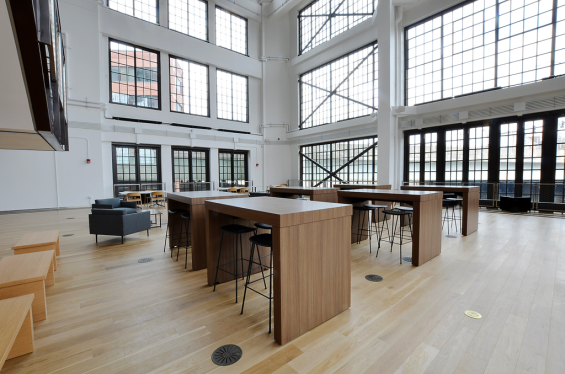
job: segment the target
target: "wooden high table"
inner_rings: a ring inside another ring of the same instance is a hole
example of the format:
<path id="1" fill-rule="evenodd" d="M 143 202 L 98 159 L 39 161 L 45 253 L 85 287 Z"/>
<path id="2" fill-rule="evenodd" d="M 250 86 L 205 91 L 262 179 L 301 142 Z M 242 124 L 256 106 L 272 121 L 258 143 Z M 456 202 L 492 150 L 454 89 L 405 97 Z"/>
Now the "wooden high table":
<path id="1" fill-rule="evenodd" d="M 349 308 L 351 301 L 351 265 L 349 236 L 352 211 L 351 205 L 299 200 L 280 199 L 269 197 L 256 197 L 247 199 L 211 200 L 205 202 L 207 214 L 206 231 L 208 238 L 208 283 L 211 287 L 214 282 L 220 243 L 220 227 L 226 224 L 232 223 L 232 216 L 251 222 L 260 222 L 272 225 L 273 247 L 274 338 L 280 344 L 285 344 Z M 232 262 L 233 254 L 233 244 L 231 240 L 224 240 L 220 263 Z M 232 280 L 233 276 L 221 271 L 218 276 L 219 283 Z M 244 249 L 244 257 L 249 258 L 249 252 Z"/>
<path id="2" fill-rule="evenodd" d="M 207 200 L 224 199 L 247 198 L 247 195 L 230 193 L 218 191 L 192 191 L 190 192 L 176 192 L 167 194 L 168 204 L 168 209 L 185 209 L 190 212 L 190 228 L 192 255 L 192 271 L 201 270 L 207 268 L 206 247 L 207 239 L 205 233 L 206 212 L 204 202 Z M 174 240 L 169 240 L 169 249 L 178 243 L 178 238 L 172 238 L 171 233 L 174 226 L 169 224 L 169 238 Z M 181 217 L 175 217 L 174 224 L 175 233 L 180 233 L 181 223 Z"/>
<path id="3" fill-rule="evenodd" d="M 287 198 L 291 197 L 295 195 L 307 195 L 310 197 L 310 201 L 317 201 L 324 202 L 337 203 L 338 200 L 337 195 L 338 188 L 312 187 L 270 187 L 270 196 L 273 197 Z"/>
<path id="4" fill-rule="evenodd" d="M 373 200 L 393 202 L 408 202 L 412 204 L 413 208 L 413 214 L 412 227 L 413 231 L 412 246 L 412 265 L 419 266 L 437 256 L 441 253 L 441 240 L 442 192 L 426 191 L 384 190 L 368 189 L 358 189 L 356 190 L 343 190 L 338 192 L 339 202 L 351 204 L 356 202 L 368 200 Z"/>
<path id="5" fill-rule="evenodd" d="M 478 220 L 479 206 L 480 186 L 456 186 L 438 185 L 420 186 L 416 185 L 414 186 L 402 186 L 401 190 L 426 191 L 437 191 L 453 193 L 462 195 L 463 199 L 462 235 L 470 235 L 478 230 Z"/>

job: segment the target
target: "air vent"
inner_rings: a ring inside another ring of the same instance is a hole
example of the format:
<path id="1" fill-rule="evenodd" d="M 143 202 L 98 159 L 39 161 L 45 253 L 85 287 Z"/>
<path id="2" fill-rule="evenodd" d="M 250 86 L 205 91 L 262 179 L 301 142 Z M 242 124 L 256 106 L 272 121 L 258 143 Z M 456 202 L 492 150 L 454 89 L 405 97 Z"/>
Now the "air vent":
<path id="1" fill-rule="evenodd" d="M 472 95 L 479 94 L 483 93 L 498 90 L 503 88 L 501 87 L 497 87 L 489 89 L 480 91 L 479 91 L 463 94 L 455 96 L 454 98 L 458 98 Z"/>
<path id="2" fill-rule="evenodd" d="M 189 125 L 177 123 L 172 123 L 169 125 L 173 126 L 189 128 L 207 130 L 212 130 L 212 128 L 210 127 L 197 126 L 193 125 Z"/>
<path id="3" fill-rule="evenodd" d="M 144 123 L 155 124 L 162 124 L 162 122 L 158 121 L 145 120 L 139 119 L 128 118 L 122 117 L 112 117 L 113 120 L 125 121 L 130 122 Z"/>
<path id="4" fill-rule="evenodd" d="M 216 131 L 223 132 L 233 133 L 242 134 L 251 134 L 250 132 L 240 131 L 224 129 L 219 129 Z"/>

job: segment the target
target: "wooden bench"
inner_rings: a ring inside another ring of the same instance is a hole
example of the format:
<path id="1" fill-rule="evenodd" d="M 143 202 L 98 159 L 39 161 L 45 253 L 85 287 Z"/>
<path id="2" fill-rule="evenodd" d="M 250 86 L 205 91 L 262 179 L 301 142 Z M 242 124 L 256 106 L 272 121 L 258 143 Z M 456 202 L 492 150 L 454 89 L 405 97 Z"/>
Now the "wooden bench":
<path id="1" fill-rule="evenodd" d="M 30 294 L 22 296 L 16 297 L 0 301 L 0 371 L 6 360 L 33 352 L 34 348 L 34 340 L 33 323 L 31 315 L 32 311 L 32 305 L 34 298 L 34 294 Z"/>
<path id="2" fill-rule="evenodd" d="M 15 255 L 44 251 L 54 250 L 54 255 L 53 259 L 55 272 L 57 269 L 57 265 L 56 256 L 60 256 L 59 239 L 59 230 L 52 230 L 48 231 L 44 231 L 24 234 L 12 248 Z"/>
<path id="3" fill-rule="evenodd" d="M 34 322 L 47 319 L 47 313 L 45 291 L 45 287 L 54 284 L 53 260 L 53 251 L 44 251 L 42 252 L 32 253 L 13 256 L 7 256 L 0 259 L 0 300 L 3 300 L 19 296 L 30 294 L 35 294 L 32 309 Z"/>

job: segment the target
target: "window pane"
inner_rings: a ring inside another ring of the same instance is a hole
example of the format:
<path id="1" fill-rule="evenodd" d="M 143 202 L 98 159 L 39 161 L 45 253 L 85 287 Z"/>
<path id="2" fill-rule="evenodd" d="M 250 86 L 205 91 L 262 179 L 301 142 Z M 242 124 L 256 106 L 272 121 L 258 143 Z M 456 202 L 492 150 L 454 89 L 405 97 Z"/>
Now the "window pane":
<path id="1" fill-rule="evenodd" d="M 247 55 L 247 20 L 244 18 L 216 6 L 216 45 Z"/>
<path id="2" fill-rule="evenodd" d="M 108 8 L 116 10 L 122 13 L 136 17 L 152 23 L 157 23 L 157 0 L 108 0 Z"/>
<path id="3" fill-rule="evenodd" d="M 208 66 L 203 65 L 179 58 L 170 57 L 170 85 L 171 111 L 204 116 L 209 116 L 209 104 L 208 99 L 209 95 L 208 78 Z"/>
<path id="4" fill-rule="evenodd" d="M 217 69 L 217 117 L 221 119 L 225 119 L 243 122 L 248 122 L 248 78 L 243 76 Z"/>
<path id="5" fill-rule="evenodd" d="M 207 2 L 199 0 L 169 0 L 169 28 L 203 40 L 208 40 L 207 25 Z"/>

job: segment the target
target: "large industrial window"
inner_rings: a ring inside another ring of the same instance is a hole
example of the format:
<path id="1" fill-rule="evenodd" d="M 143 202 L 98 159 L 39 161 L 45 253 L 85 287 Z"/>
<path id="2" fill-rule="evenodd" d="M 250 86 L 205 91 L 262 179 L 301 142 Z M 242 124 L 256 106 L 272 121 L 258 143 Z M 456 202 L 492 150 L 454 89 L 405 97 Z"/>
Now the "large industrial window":
<path id="1" fill-rule="evenodd" d="M 158 23 L 157 0 L 108 0 L 108 7 L 112 9 L 116 10 L 122 13 L 133 16 L 152 23 Z"/>
<path id="2" fill-rule="evenodd" d="M 160 155 L 160 147 L 128 144 L 113 144 L 113 176 L 115 187 L 114 189 L 116 194 L 121 191 L 130 190 L 162 189 L 161 180 Z M 118 186 L 123 184 L 123 187 Z"/>
<path id="3" fill-rule="evenodd" d="M 555 202 L 561 203 L 565 202 L 565 187 L 564 189 L 565 178 L 565 117 L 558 118 L 557 129 L 556 165 L 555 176 Z"/>
<path id="4" fill-rule="evenodd" d="M 421 146 L 421 134 L 411 135 L 408 138 L 408 144 L 409 148 L 408 153 L 409 156 L 408 161 L 408 182 L 411 184 L 416 184 L 420 182 L 421 175 L 420 172 Z"/>
<path id="5" fill-rule="evenodd" d="M 216 7 L 216 45 L 229 49 L 242 54 L 247 55 L 247 19 L 225 10 L 217 6 Z"/>
<path id="6" fill-rule="evenodd" d="M 553 74 L 556 76 L 565 74 L 565 1 L 558 1 L 558 7 L 556 13 L 556 18 L 557 22 L 555 30 L 556 30 L 555 35 L 555 44 L 554 48 L 555 52 L 554 59 L 554 70 Z"/>
<path id="7" fill-rule="evenodd" d="M 209 154 L 209 150 L 205 149 L 196 149 L 181 147 L 172 147 L 173 165 L 173 192 L 179 192 L 201 190 L 210 190 L 209 177 L 209 165 L 208 160 Z"/>
<path id="8" fill-rule="evenodd" d="M 145 49 L 126 43 L 110 39 L 109 43 L 110 51 L 110 91 L 111 93 L 110 102 L 120 104 L 156 109 L 160 109 L 160 104 L 159 53 L 157 52 Z"/>
<path id="9" fill-rule="evenodd" d="M 217 69 L 217 117 L 220 119 L 224 119 L 243 122 L 248 122 L 248 78 L 237 74 Z"/>
<path id="10" fill-rule="evenodd" d="M 301 119 L 300 128 L 307 128 L 368 115 L 377 111 L 378 97 L 378 47 L 376 42 L 350 53 L 322 66 L 301 75 L 299 81 L 300 89 Z"/>
<path id="11" fill-rule="evenodd" d="M 488 181 L 488 171 L 489 149 L 489 126 L 481 126 L 479 127 L 474 127 L 469 129 L 469 164 L 468 179 L 470 183 L 484 183 Z"/>
<path id="12" fill-rule="evenodd" d="M 424 136 L 424 182 L 435 182 L 437 178 L 437 132 L 427 133 Z"/>
<path id="13" fill-rule="evenodd" d="M 524 147 L 523 170 L 523 183 L 539 183 L 541 175 L 542 140 L 543 128 L 543 120 L 536 120 L 534 121 L 526 121 L 524 124 Z"/>
<path id="14" fill-rule="evenodd" d="M 508 123 L 506 124 L 502 124 L 500 130 L 500 158 L 499 181 L 505 183 L 514 182 L 516 178 L 516 163 L 517 131 L 517 123 Z"/>
<path id="15" fill-rule="evenodd" d="M 377 142 L 378 138 L 374 137 L 360 139 L 346 140 L 320 144 L 302 146 L 300 151 L 301 155 L 301 179 L 303 186 L 319 186 L 327 181 L 331 183 L 346 182 L 362 184 L 377 183 L 377 173 L 378 151 Z"/>
<path id="16" fill-rule="evenodd" d="M 249 187 L 248 168 L 248 151 L 220 150 L 219 153 L 219 173 L 220 187 L 245 186 Z"/>
<path id="17" fill-rule="evenodd" d="M 209 89 L 208 66 L 204 65 L 180 58 L 170 56 L 170 83 L 171 111 L 203 116 L 209 116 Z"/>
<path id="18" fill-rule="evenodd" d="M 463 128 L 456 130 L 450 130 L 445 133 L 446 138 L 445 167 L 445 182 L 462 182 L 463 178 L 463 154 L 464 132 Z"/>
<path id="19" fill-rule="evenodd" d="M 377 6 L 378 0 L 316 0 L 308 5 L 299 12 L 299 55 L 325 42 L 371 17 Z"/>
<path id="20" fill-rule="evenodd" d="M 169 19 L 169 28 L 199 39 L 208 40 L 208 36 L 207 9 L 208 5 L 207 1 L 199 0 L 168 0 Z"/>
<path id="21" fill-rule="evenodd" d="M 406 105 L 414 105 L 500 87 L 508 87 L 537 81 L 555 74 L 564 74 L 565 70 L 560 64 L 565 63 L 565 53 L 560 53 L 565 47 L 565 39 L 557 36 L 552 47 L 553 32 L 557 22 L 561 23 L 565 16 L 554 17 L 554 3 L 562 7 L 562 3 L 549 0 L 477 0 L 458 5 L 419 23 L 406 27 L 405 32 L 406 64 Z M 558 25 L 556 31 L 556 35 L 565 34 L 564 25 Z M 556 51 L 553 67 L 551 56 Z M 497 21 L 497 8 L 499 16 Z"/>

